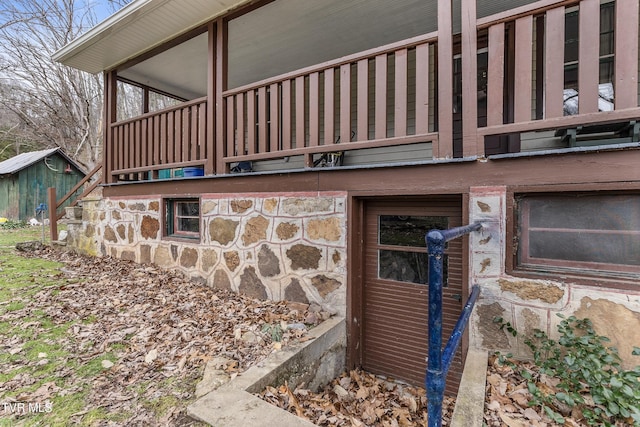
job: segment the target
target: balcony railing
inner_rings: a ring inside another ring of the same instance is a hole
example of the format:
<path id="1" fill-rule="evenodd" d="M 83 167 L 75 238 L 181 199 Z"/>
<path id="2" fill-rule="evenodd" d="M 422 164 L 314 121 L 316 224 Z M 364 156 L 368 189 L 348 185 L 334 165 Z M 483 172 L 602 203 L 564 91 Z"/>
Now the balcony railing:
<path id="1" fill-rule="evenodd" d="M 565 1 L 541 0 L 509 11 L 462 23 L 462 92 L 454 94 L 453 41 L 450 28 L 352 55 L 237 88 L 215 93 L 171 108 L 112 124 L 106 150 L 107 173 L 113 181 L 155 179 L 168 169 L 205 166 L 208 173 L 225 174 L 236 162 L 253 162 L 303 155 L 305 167 L 314 167 L 314 157 L 321 153 L 415 144 L 416 150 L 428 149 L 427 158 L 444 158 L 452 156 L 454 112 L 453 95 L 462 97 L 462 108 L 455 112 L 462 123 L 463 156 L 485 156 L 484 137 L 492 135 L 514 134 L 587 125 L 640 121 L 638 102 L 638 2 L 619 0 L 615 2 L 614 45 L 613 100 L 604 111 L 598 105 L 600 81 L 599 45 L 600 7 L 600 0 Z M 566 114 L 564 38 L 567 12 L 579 10 L 578 107 L 570 116 Z M 486 73 L 486 126 L 478 126 L 477 35 L 487 33 L 488 67 Z M 464 0 L 463 5 L 473 4 L 473 0 Z"/>
<path id="2" fill-rule="evenodd" d="M 434 125 L 430 109 L 430 85 L 434 76 L 430 69 L 430 51 L 436 39 L 435 34 L 429 34 L 326 63 L 243 87 L 224 92 L 224 107 L 226 111 L 225 141 L 227 154 L 225 163 L 270 159 L 305 154 L 306 166 L 312 166 L 313 154 L 333 150 L 346 150 L 435 141 L 438 134 L 429 131 Z"/>
<path id="3" fill-rule="evenodd" d="M 598 123 L 602 124 L 637 119 L 639 115 L 638 108 L 638 2 L 621 0 L 615 1 L 614 43 L 615 61 L 614 80 L 610 86 L 615 89 L 614 98 L 606 108 L 599 108 L 600 86 L 599 76 L 600 66 L 599 50 L 600 40 L 600 0 L 584 0 L 569 3 L 558 1 L 540 1 L 481 19 L 477 21 L 477 29 L 488 29 L 487 126 L 477 130 L 478 136 L 523 132 Z M 580 49 L 577 63 L 578 67 L 577 111 L 567 112 L 565 101 L 567 93 L 565 89 L 565 35 L 566 15 L 570 6 L 578 8 L 579 20 L 578 37 Z M 504 119 L 505 39 L 506 25 L 513 22 L 515 33 L 514 61 L 513 123 L 505 123 Z M 544 50 L 536 56 L 534 39 L 534 17 L 544 16 L 544 33 L 536 35 L 543 38 Z M 541 97 L 543 104 L 542 114 L 536 119 L 532 105 L 534 94 Z M 542 70 L 542 93 L 537 94 L 532 85 L 536 77 L 535 70 Z M 535 66 L 533 62 L 536 57 L 543 63 Z"/>
<path id="4" fill-rule="evenodd" d="M 110 156 L 112 166 L 111 175 L 120 180 L 141 180 L 157 178 L 160 170 L 167 170 L 175 168 L 204 166 L 208 157 L 213 153 L 206 142 L 207 128 L 207 98 L 200 98 L 174 107 L 116 123 L 110 126 L 112 138 Z"/>

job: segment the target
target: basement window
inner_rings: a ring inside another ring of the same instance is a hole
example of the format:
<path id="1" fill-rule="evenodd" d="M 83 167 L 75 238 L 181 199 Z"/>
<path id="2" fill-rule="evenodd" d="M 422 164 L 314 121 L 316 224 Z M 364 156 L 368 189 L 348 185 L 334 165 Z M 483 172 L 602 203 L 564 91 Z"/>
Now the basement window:
<path id="1" fill-rule="evenodd" d="M 186 238 L 191 239 L 200 239 L 200 204 L 199 199 L 168 199 L 165 201 L 166 211 L 166 235 L 170 237 Z"/>
<path id="2" fill-rule="evenodd" d="M 518 217 L 518 239 L 517 268 L 531 272 L 566 272 L 580 275 L 637 278 L 640 274 L 640 194 L 571 194 L 523 196 L 517 197 Z"/>

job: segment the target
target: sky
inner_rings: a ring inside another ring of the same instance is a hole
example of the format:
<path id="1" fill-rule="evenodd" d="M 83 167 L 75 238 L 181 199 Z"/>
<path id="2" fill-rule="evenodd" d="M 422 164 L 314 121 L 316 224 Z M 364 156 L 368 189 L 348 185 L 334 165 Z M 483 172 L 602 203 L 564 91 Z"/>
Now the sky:
<path id="1" fill-rule="evenodd" d="M 95 13 L 98 22 L 102 22 L 116 11 L 119 6 L 115 3 L 111 1 L 107 0 L 83 0 L 86 5 Z"/>

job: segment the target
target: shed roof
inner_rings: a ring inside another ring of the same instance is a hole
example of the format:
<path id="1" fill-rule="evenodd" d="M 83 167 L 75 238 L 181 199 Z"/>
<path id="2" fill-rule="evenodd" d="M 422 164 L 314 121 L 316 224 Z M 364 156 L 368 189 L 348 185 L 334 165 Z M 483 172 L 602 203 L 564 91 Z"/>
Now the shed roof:
<path id="1" fill-rule="evenodd" d="M 58 147 L 55 148 L 19 154 L 7 160 L 0 162 L 0 175 L 12 174 L 20 171 L 52 155 L 53 154 L 58 153 L 83 174 L 86 172 L 75 162 L 70 158 Z"/>

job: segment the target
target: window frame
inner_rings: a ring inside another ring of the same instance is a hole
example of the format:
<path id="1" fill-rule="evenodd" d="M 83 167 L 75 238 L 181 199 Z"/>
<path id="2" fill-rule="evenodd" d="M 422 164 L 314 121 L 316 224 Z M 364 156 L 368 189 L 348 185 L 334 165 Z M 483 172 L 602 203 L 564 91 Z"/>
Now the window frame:
<path id="1" fill-rule="evenodd" d="M 193 198 L 187 197 L 178 197 L 174 198 L 164 198 L 164 220 L 165 224 L 164 229 L 164 237 L 172 239 L 183 239 L 200 241 L 202 229 L 201 200 L 197 197 Z M 177 205 L 183 203 L 197 203 L 198 209 L 198 232 L 180 230 L 176 230 L 176 224 L 179 224 L 179 218 L 197 218 L 194 216 L 178 215 Z"/>
<path id="2" fill-rule="evenodd" d="M 398 217 L 398 215 L 390 214 L 382 214 L 377 216 L 377 233 L 375 245 L 377 253 L 377 269 L 378 267 L 377 278 L 380 280 L 415 285 L 429 286 L 428 282 L 429 276 L 428 261 L 425 266 L 426 282 L 418 282 L 385 277 L 381 273 L 381 262 L 382 252 L 409 253 L 423 254 L 424 256 L 428 256 L 426 240 L 422 246 L 394 244 L 381 241 L 381 225 L 382 217 Z M 443 254 L 443 287 L 448 287 L 449 256 L 452 252 L 447 242 Z M 445 229 L 451 228 L 450 217 L 446 215 L 425 215 L 418 213 L 415 214 L 411 213 L 407 217 L 420 217 L 446 219 L 447 225 Z"/>
<path id="3" fill-rule="evenodd" d="M 544 196 L 577 195 L 636 195 L 640 198 L 640 185 L 634 185 L 630 188 L 623 190 L 613 186 L 600 184 L 588 186 L 581 184 L 567 184 L 553 191 L 544 186 L 535 186 L 515 189 L 510 187 L 507 191 L 506 212 L 506 242 L 511 242 L 506 244 L 505 273 L 517 277 L 562 281 L 569 281 L 573 283 L 594 286 L 603 286 L 615 289 L 637 290 L 640 277 L 640 267 L 623 268 L 619 270 L 595 270 L 599 267 L 611 267 L 609 263 L 575 262 L 585 264 L 581 266 L 566 267 L 567 261 L 550 262 L 543 258 L 544 265 L 537 263 L 528 264 L 519 262 L 519 244 L 522 237 L 519 228 L 520 215 L 518 199 L 527 196 L 537 197 Z"/>

